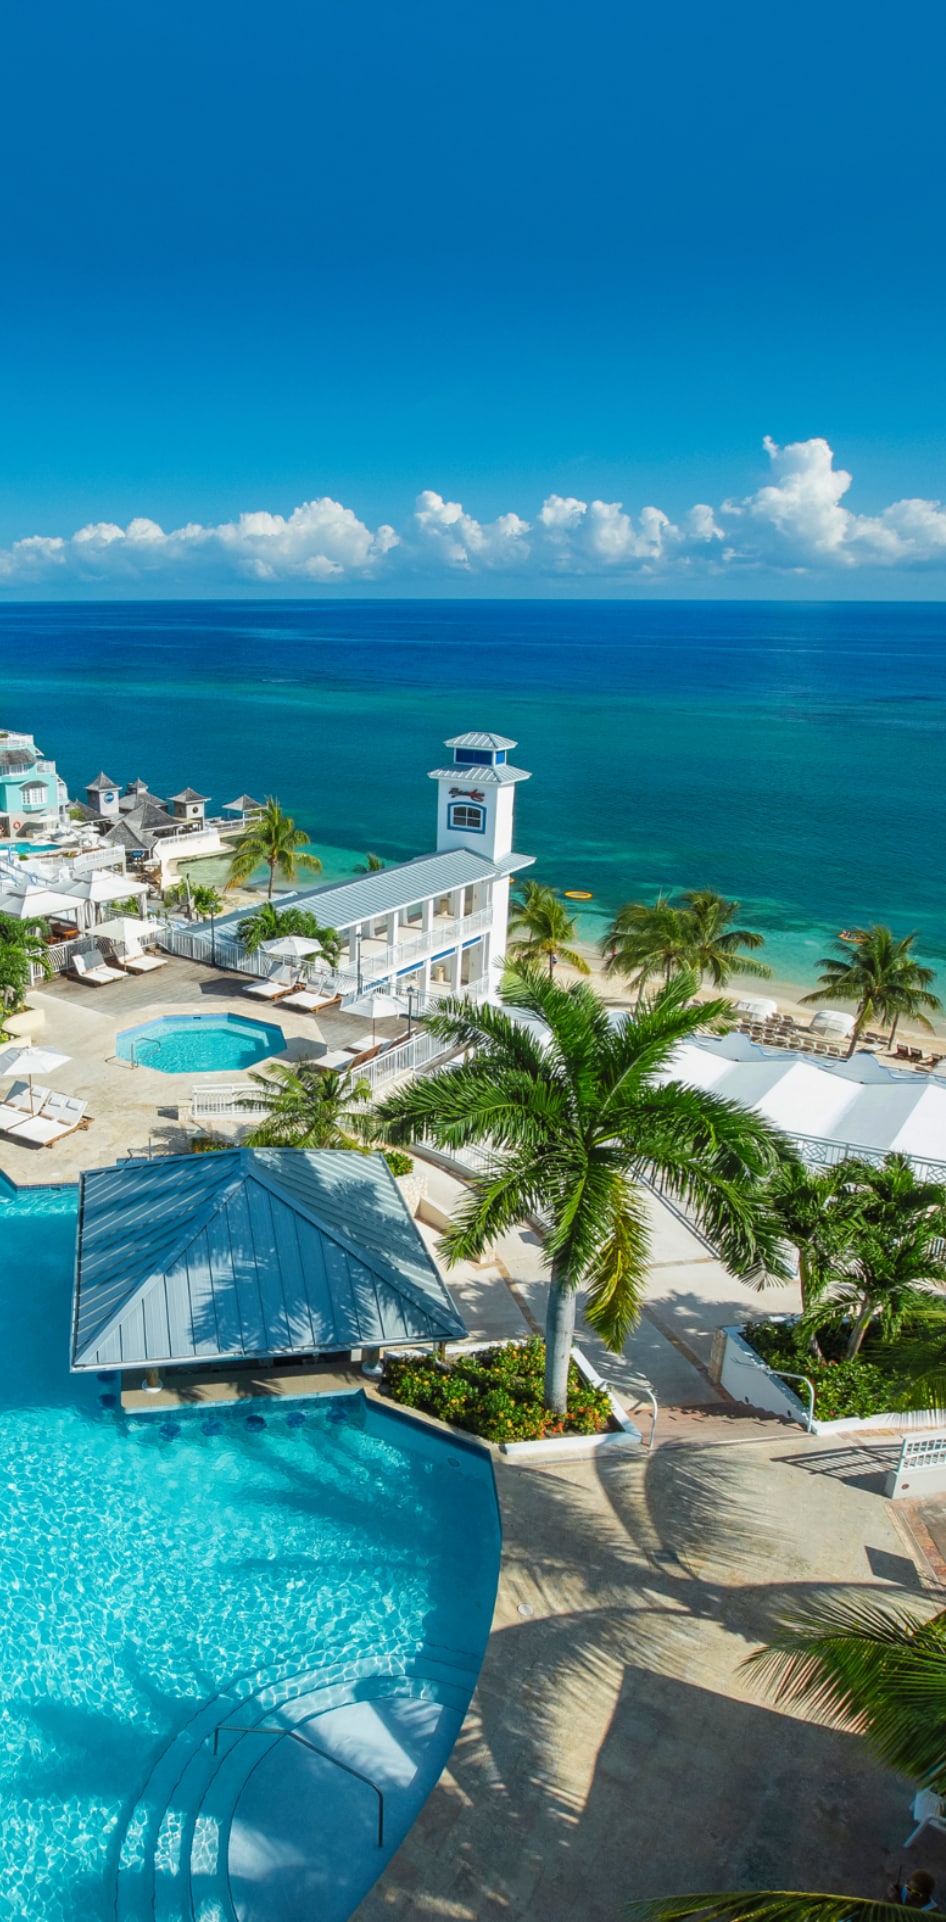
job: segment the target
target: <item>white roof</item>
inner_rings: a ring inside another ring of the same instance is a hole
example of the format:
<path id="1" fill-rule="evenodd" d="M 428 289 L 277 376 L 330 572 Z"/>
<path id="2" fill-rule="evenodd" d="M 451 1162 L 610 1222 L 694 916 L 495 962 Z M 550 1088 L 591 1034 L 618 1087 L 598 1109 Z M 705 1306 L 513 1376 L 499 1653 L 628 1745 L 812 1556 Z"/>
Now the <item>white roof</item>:
<path id="1" fill-rule="evenodd" d="M 445 768 L 430 770 L 428 778 L 455 783 L 465 790 L 474 787 L 509 785 L 532 778 L 528 772 L 514 767 L 509 764 L 494 765 L 488 764 L 452 764 Z"/>
<path id="2" fill-rule="evenodd" d="M 770 998 L 748 996 L 736 1001 L 735 1006 L 737 1012 L 764 1019 L 777 1013 L 778 1007 L 776 1000 Z"/>
<path id="3" fill-rule="evenodd" d="M 447 747 L 492 752 L 509 750 L 516 747 L 517 742 L 501 735 L 489 732 L 470 732 L 447 740 L 445 744 Z"/>
<path id="4" fill-rule="evenodd" d="M 855 1016 L 836 1010 L 825 1009 L 818 1012 L 810 1022 L 810 1032 L 817 1034 L 830 1034 L 850 1037 L 855 1025 Z"/>

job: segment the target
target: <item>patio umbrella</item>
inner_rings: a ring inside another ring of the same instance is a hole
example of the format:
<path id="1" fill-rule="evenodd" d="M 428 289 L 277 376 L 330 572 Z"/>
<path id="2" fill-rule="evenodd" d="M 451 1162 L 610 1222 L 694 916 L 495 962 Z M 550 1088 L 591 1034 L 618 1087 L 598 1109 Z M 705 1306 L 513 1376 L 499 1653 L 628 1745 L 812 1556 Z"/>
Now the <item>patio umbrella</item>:
<path id="1" fill-rule="evenodd" d="M 320 943 L 312 938 L 296 935 L 288 935 L 261 943 L 262 951 L 283 959 L 302 959 L 320 950 Z"/>
<path id="2" fill-rule="evenodd" d="M 405 1006 L 402 1001 L 383 991 L 378 991 L 364 995 L 349 1006 L 347 1012 L 363 1018 L 370 1018 L 372 1023 L 372 1044 L 375 1040 L 375 1027 L 377 1020 L 405 1013 Z"/>
<path id="3" fill-rule="evenodd" d="M 28 1045 L 6 1048 L 0 1054 L 0 1076 L 26 1075 L 29 1083 L 31 1114 L 33 1110 L 32 1080 L 35 1074 L 51 1073 L 66 1063 L 70 1057 L 53 1049 Z"/>

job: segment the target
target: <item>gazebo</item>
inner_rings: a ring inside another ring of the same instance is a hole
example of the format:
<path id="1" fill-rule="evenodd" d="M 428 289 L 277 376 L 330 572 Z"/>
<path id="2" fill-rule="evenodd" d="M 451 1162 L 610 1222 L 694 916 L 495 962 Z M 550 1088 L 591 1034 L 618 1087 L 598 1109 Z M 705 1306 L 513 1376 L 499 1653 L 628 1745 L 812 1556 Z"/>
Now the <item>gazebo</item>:
<path id="1" fill-rule="evenodd" d="M 72 1350 L 72 1370 L 188 1368 L 266 1362 L 461 1339 L 467 1332 L 382 1155 L 335 1150 L 236 1149 L 118 1164 L 81 1175 Z"/>

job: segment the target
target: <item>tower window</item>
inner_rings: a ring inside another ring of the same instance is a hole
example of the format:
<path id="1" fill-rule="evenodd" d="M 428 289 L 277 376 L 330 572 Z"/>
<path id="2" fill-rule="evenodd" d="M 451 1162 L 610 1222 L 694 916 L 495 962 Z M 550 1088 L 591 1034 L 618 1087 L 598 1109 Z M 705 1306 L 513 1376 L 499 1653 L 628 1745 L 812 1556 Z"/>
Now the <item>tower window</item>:
<path id="1" fill-rule="evenodd" d="M 485 809 L 481 806 L 464 803 L 452 803 L 448 810 L 448 825 L 450 829 L 481 833 L 485 831 Z"/>

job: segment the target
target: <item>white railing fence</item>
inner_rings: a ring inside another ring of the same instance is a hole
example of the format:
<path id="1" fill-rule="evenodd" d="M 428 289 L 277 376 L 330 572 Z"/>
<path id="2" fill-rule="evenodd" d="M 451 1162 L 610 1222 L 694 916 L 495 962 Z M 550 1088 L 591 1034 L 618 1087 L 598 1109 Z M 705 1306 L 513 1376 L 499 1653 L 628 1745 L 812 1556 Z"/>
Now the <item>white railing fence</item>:
<path id="1" fill-rule="evenodd" d="M 380 1088 L 407 1076 L 422 1072 L 445 1058 L 452 1050 L 429 1034 L 420 1031 L 407 1041 L 387 1050 L 364 1064 L 352 1067 L 353 1082 L 366 1081 L 373 1094 Z M 267 1111 L 253 1099 L 254 1091 L 248 1084 L 228 1083 L 193 1088 L 190 1100 L 191 1120 L 201 1123 L 210 1120 L 242 1121 L 249 1125 Z"/>

